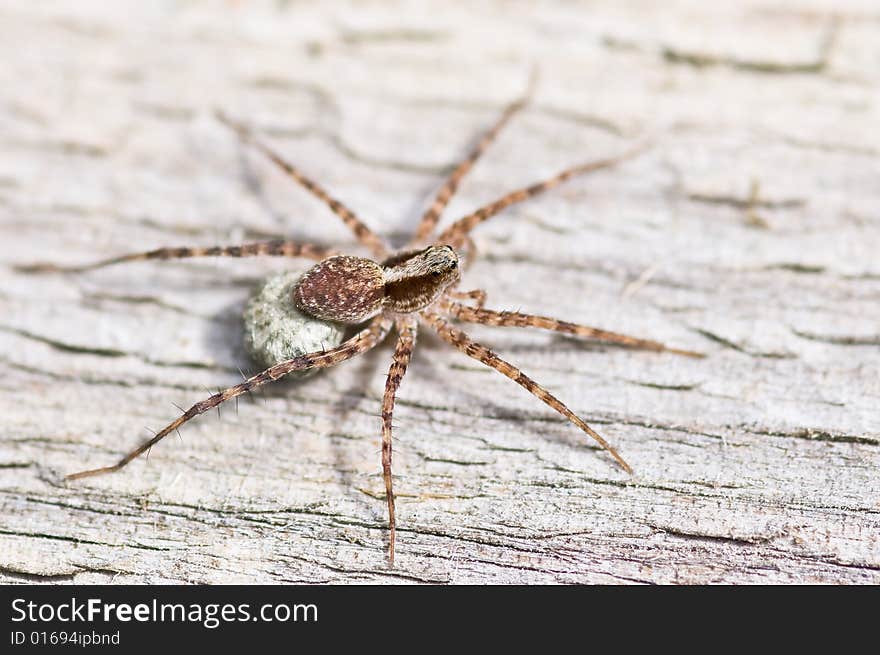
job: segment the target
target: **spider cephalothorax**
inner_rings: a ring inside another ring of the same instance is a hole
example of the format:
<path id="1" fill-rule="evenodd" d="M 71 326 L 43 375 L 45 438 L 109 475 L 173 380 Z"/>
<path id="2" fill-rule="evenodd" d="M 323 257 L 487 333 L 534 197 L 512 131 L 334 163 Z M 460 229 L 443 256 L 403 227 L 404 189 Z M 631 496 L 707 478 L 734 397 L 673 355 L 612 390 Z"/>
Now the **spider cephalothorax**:
<path id="1" fill-rule="evenodd" d="M 396 254 L 386 259 L 382 265 L 385 276 L 385 306 L 392 312 L 409 313 L 423 309 L 438 299 L 445 290 L 458 284 L 460 280 L 460 271 L 459 258 L 453 247 L 449 245 L 429 246 L 422 251 L 410 251 Z"/>
<path id="2" fill-rule="evenodd" d="M 699 354 L 667 347 L 663 344 L 542 316 L 485 309 L 486 293 L 481 290 L 459 291 L 460 271 L 459 252 L 463 249 L 473 256 L 469 233 L 476 226 L 510 206 L 551 189 L 572 176 L 610 167 L 636 154 L 641 150 L 571 168 L 541 182 L 512 192 L 461 218 L 431 240 L 440 216 L 460 182 L 512 115 L 524 105 L 524 100 L 511 104 L 466 159 L 455 168 L 421 219 L 410 249 L 391 255 L 384 241 L 347 208 L 252 134 L 246 127 L 222 115 L 218 117 L 285 171 L 294 180 L 326 204 L 373 253 L 376 259 L 339 255 L 324 247 L 284 240 L 207 248 L 168 248 L 126 255 L 85 266 L 67 268 L 44 264 L 33 266 L 28 270 L 82 271 L 122 262 L 204 256 L 247 256 L 264 255 L 308 258 L 320 262 L 304 274 L 290 292 L 290 302 L 310 316 L 326 321 L 361 326 L 355 335 L 333 347 L 268 362 L 266 370 L 197 403 L 147 441 L 113 465 L 67 475 L 70 480 L 119 470 L 186 422 L 224 402 L 291 373 L 335 365 L 377 346 L 394 327 L 398 335 L 393 359 L 386 382 L 382 408 L 382 464 L 389 518 L 389 558 L 394 561 L 395 539 L 395 511 L 391 469 L 392 455 L 392 417 L 396 393 L 404 376 L 414 348 L 419 324 L 431 329 L 456 349 L 505 375 L 573 423 L 603 447 L 628 473 L 632 470 L 614 448 L 563 403 L 526 374 L 468 336 L 449 321 L 471 322 L 495 326 L 540 328 L 619 345 L 694 356 Z"/>

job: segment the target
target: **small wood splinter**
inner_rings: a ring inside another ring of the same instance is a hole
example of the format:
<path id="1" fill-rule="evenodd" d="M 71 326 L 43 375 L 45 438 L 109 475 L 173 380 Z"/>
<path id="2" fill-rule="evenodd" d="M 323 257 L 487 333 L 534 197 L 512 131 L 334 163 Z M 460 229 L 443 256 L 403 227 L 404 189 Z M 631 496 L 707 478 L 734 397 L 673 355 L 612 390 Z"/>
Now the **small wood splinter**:
<path id="1" fill-rule="evenodd" d="M 66 268 L 43 264 L 26 268 L 32 271 L 86 271 L 121 262 L 207 256 L 242 257 L 260 255 L 310 258 L 319 262 L 302 276 L 289 295 L 289 301 L 302 313 L 320 320 L 361 327 L 355 335 L 333 347 L 279 361 L 237 385 L 218 392 L 184 410 L 178 418 L 113 465 L 69 474 L 68 481 L 119 470 L 191 419 L 223 403 L 294 372 L 333 366 L 376 347 L 394 329 L 398 336 L 383 395 L 381 460 L 388 510 L 390 563 L 394 561 L 396 537 L 394 494 L 392 480 L 392 418 L 396 395 L 413 353 L 420 324 L 435 331 L 443 341 L 514 381 L 575 425 L 608 452 L 625 471 L 632 474 L 632 468 L 609 443 L 563 403 L 540 384 L 450 323 L 456 321 L 504 327 L 532 327 L 617 345 L 702 358 L 700 353 L 668 347 L 660 343 L 546 317 L 514 312 L 499 312 L 484 308 L 487 292 L 480 290 L 459 291 L 464 251 L 471 257 L 470 230 L 508 207 L 543 193 L 574 176 L 610 168 L 638 154 L 643 148 L 570 168 L 546 180 L 512 192 L 458 220 L 432 240 L 440 216 L 462 180 L 505 125 L 528 102 L 525 97 L 508 106 L 498 121 L 485 133 L 469 156 L 452 172 L 421 219 L 410 249 L 392 254 L 386 243 L 350 210 L 260 140 L 246 127 L 221 113 L 217 117 L 287 173 L 289 177 L 327 205 L 375 255 L 377 260 L 336 254 L 326 248 L 312 244 L 278 241 L 212 248 L 165 248 L 148 252 L 125 255 L 86 266 Z"/>

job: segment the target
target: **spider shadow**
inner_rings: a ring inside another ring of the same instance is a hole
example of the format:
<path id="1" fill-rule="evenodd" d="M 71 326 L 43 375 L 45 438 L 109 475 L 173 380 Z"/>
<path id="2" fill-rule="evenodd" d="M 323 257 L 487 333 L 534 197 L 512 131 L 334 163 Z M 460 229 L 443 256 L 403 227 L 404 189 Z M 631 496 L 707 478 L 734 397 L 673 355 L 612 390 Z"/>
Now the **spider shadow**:
<path id="1" fill-rule="evenodd" d="M 370 443 L 375 444 L 381 435 L 381 400 L 372 397 L 363 391 L 370 388 L 382 371 L 386 369 L 391 358 L 386 345 L 392 339 L 387 339 L 357 358 L 357 363 L 352 362 L 354 379 L 348 389 L 338 394 L 336 399 L 331 403 L 331 411 L 341 424 L 345 424 L 350 415 L 361 407 L 363 402 L 374 403 L 376 410 L 368 412 L 371 416 L 375 416 L 375 431 L 371 433 Z M 386 505 L 383 499 L 374 498 L 359 489 L 356 468 L 345 455 L 345 450 L 341 445 L 333 449 L 334 464 L 337 474 L 347 490 L 349 498 L 372 515 L 383 535 L 384 546 L 387 553 L 390 536 L 387 529 L 387 517 L 384 513 Z M 372 454 L 377 451 L 374 446 L 367 450 Z M 376 461 L 377 465 L 381 462 L 377 455 Z M 387 361 L 384 365 L 380 363 L 383 359 Z M 384 373 L 380 374 L 384 381 Z"/>
<path id="2" fill-rule="evenodd" d="M 506 353 L 533 355 L 537 353 L 548 353 L 569 355 L 573 357 L 580 353 L 587 354 L 605 354 L 615 352 L 632 352 L 649 353 L 653 351 L 643 349 L 571 336 L 563 334 L 540 334 L 535 330 L 529 338 L 524 332 L 517 335 L 523 339 L 509 336 L 503 346 Z"/>
<path id="3" fill-rule="evenodd" d="M 271 174 L 280 174 L 276 167 L 267 164 L 263 165 L 267 171 L 274 168 L 273 173 L 261 172 L 254 162 L 262 156 L 257 153 L 249 152 L 249 146 L 239 141 L 237 145 L 236 155 L 239 177 L 247 193 L 253 197 L 260 208 L 269 216 L 281 231 L 280 234 L 260 235 L 268 238 L 289 239 L 303 243 L 323 244 L 322 240 L 315 240 L 302 232 L 303 225 L 294 224 L 290 217 L 290 212 L 281 209 L 277 202 L 273 201 L 267 191 L 268 184 L 265 179 Z M 330 212 L 322 203 L 318 202 L 319 207 L 308 211 L 325 212 Z M 296 189 L 300 186 L 292 180 L 287 180 L 291 188 Z M 310 195 L 306 190 L 301 190 L 302 196 L 309 199 Z M 351 248 L 356 248 L 357 244 L 348 244 Z M 307 208 L 311 203 L 301 205 Z"/>
<path id="4" fill-rule="evenodd" d="M 248 146 L 239 140 L 236 147 L 236 157 L 240 178 L 247 192 L 256 200 L 259 207 L 269 215 L 278 226 L 286 231 L 290 228 L 288 216 L 277 207 L 269 198 L 266 192 L 266 185 L 253 163 L 253 154 L 248 152 Z"/>
<path id="5" fill-rule="evenodd" d="M 358 490 L 359 476 L 355 462 L 345 455 L 346 450 L 343 445 L 333 445 L 333 433 L 338 431 L 335 426 L 344 426 L 352 413 L 363 409 L 363 402 L 376 402 L 376 438 L 381 434 L 380 414 L 378 410 L 381 402 L 363 392 L 375 382 L 380 357 L 386 357 L 390 361 L 390 355 L 380 343 L 377 347 L 344 363 L 352 371 L 354 379 L 342 391 L 327 390 L 335 397 L 328 399 L 329 413 L 333 420 L 333 427 L 329 433 L 334 468 L 341 484 L 350 491 L 350 498 L 377 515 L 377 521 L 381 512 L 374 502 L 368 502 Z M 243 313 L 247 300 L 243 299 L 225 306 L 210 323 L 204 338 L 212 350 L 230 372 L 239 370 L 243 376 L 248 377 L 262 371 L 263 367 L 253 361 L 245 349 L 243 341 L 244 327 Z M 257 402 L 257 394 L 264 399 L 289 399 L 291 392 L 303 389 L 305 385 L 312 384 L 317 376 L 332 374 L 334 367 L 317 370 L 314 375 L 303 378 L 288 376 L 261 387 L 251 396 L 252 402 Z M 314 438 L 320 436 L 317 430 L 302 430 L 301 438 Z M 357 329 L 347 331 L 346 337 L 351 336 Z M 228 386 L 238 383 L 240 379 L 231 382 Z M 260 281 L 255 277 L 255 286 Z"/>
<path id="6" fill-rule="evenodd" d="M 596 445 L 565 418 L 510 380 L 506 379 L 512 393 L 520 393 L 531 398 L 535 405 L 535 411 L 526 413 L 520 408 L 514 408 L 496 403 L 489 397 L 472 392 L 460 386 L 449 387 L 449 373 L 441 370 L 435 362 L 435 354 L 442 350 L 448 350 L 445 343 L 429 330 L 422 330 L 420 336 L 422 348 L 430 351 L 430 355 L 423 358 L 422 364 L 423 372 L 428 378 L 447 389 L 449 404 L 448 411 L 454 412 L 456 398 L 460 397 L 466 400 L 465 406 L 479 408 L 482 417 L 502 421 L 508 421 L 520 427 L 523 433 L 533 433 L 549 440 L 569 447 L 584 448 L 600 453 L 606 452 L 600 446 Z M 568 338 L 565 341 L 573 352 L 584 350 L 601 352 L 606 349 L 607 345 L 579 341 Z M 459 364 L 472 364 L 488 376 L 504 377 L 499 372 L 457 353 Z M 535 344 L 523 343 L 505 344 L 505 352 L 535 353 Z M 530 423 L 542 423 L 541 429 L 525 427 Z M 563 394 L 547 388 L 565 403 Z M 550 341 L 563 340 L 561 336 L 554 335 Z M 495 350 L 488 342 L 481 340 L 482 344 Z M 533 376 L 536 382 L 543 385 L 539 377 Z M 528 375 L 528 366 L 521 367 Z M 519 367 L 518 361 L 510 362 Z M 499 353 L 506 360 L 506 354 Z"/>

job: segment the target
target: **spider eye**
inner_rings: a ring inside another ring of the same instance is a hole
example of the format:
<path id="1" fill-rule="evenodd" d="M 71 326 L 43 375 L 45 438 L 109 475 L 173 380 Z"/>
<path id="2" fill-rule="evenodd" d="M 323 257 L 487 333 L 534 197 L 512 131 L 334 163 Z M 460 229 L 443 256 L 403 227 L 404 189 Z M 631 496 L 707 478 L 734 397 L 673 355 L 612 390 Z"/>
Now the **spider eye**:
<path id="1" fill-rule="evenodd" d="M 436 271 L 432 271 L 432 275 L 435 277 L 439 277 L 441 275 L 441 271 L 440 271 L 434 270 Z"/>

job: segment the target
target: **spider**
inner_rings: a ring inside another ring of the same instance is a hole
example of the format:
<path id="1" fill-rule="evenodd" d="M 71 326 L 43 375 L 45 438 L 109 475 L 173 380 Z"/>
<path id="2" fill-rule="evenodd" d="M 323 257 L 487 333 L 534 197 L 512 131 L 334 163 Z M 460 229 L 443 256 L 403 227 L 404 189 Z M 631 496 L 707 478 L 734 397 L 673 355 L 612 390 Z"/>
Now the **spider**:
<path id="1" fill-rule="evenodd" d="M 30 269 L 80 272 L 125 262 L 212 256 L 246 257 L 259 255 L 306 258 L 319 261 L 301 277 L 287 300 L 309 317 L 361 328 L 352 336 L 335 347 L 281 360 L 260 372 L 191 406 L 153 437 L 124 456 L 116 464 L 69 474 L 68 481 L 120 470 L 191 419 L 227 401 L 294 372 L 333 366 L 375 348 L 395 329 L 397 340 L 383 395 L 381 460 L 387 505 L 389 537 L 388 558 L 393 566 L 396 536 L 395 500 L 392 476 L 392 417 L 396 396 L 412 356 L 420 325 L 435 331 L 443 341 L 512 380 L 575 425 L 605 449 L 628 474 L 633 469 L 606 440 L 548 390 L 482 344 L 475 341 L 451 321 L 502 327 L 531 327 L 623 346 L 700 357 L 700 353 L 668 347 L 661 343 L 537 315 L 487 309 L 485 290 L 459 290 L 462 268 L 476 254 L 470 235 L 472 229 L 511 206 L 554 188 L 570 178 L 614 166 L 640 153 L 643 148 L 569 168 L 547 179 L 509 193 L 452 223 L 449 227 L 434 236 L 443 211 L 464 178 L 511 118 L 527 104 L 528 94 L 508 105 L 493 125 L 484 133 L 468 156 L 453 169 L 422 216 L 414 236 L 406 248 L 395 253 L 356 214 L 257 137 L 249 127 L 219 112 L 216 117 L 323 203 L 348 226 L 358 240 L 374 254 L 374 259 L 342 255 L 319 245 L 282 240 L 259 242 L 233 246 L 166 248 L 124 255 L 84 266 L 64 267 L 42 264 Z"/>

